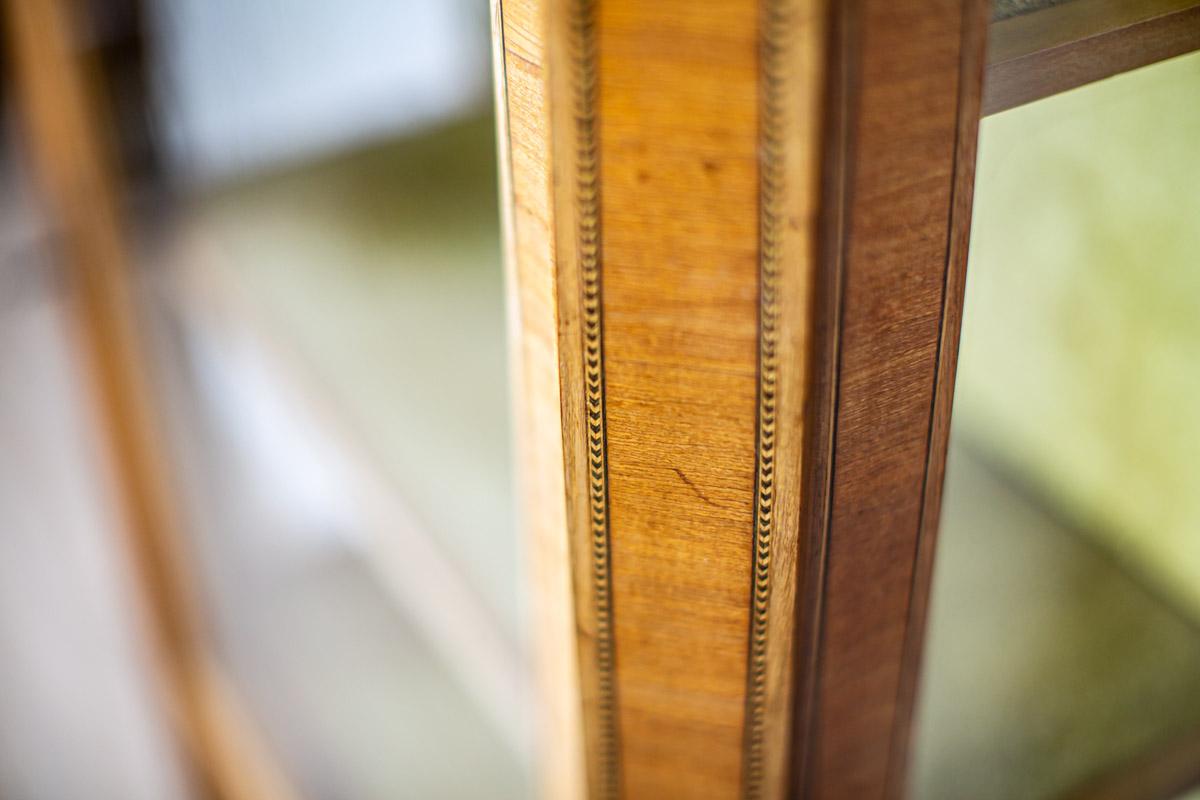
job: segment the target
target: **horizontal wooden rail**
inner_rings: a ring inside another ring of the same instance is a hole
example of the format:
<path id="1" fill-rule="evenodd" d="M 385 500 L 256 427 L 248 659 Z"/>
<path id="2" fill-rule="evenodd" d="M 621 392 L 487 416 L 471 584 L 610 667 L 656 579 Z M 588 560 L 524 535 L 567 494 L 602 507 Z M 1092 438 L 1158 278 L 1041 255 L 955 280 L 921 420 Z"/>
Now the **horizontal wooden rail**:
<path id="1" fill-rule="evenodd" d="M 1195 0 L 1078 0 L 995 22 L 990 26 L 988 60 L 982 105 L 983 115 L 993 114 L 1137 68 L 1200 49 L 1200 3 Z"/>

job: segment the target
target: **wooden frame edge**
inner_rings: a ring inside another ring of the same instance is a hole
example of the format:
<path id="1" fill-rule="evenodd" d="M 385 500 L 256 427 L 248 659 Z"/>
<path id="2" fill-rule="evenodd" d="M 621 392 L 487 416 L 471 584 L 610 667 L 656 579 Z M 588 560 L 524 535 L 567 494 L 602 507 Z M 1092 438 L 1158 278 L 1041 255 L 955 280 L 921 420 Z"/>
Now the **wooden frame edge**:
<path id="1" fill-rule="evenodd" d="M 947 458 L 966 279 L 972 215 L 978 134 L 980 122 L 989 4 L 986 0 L 965 0 L 957 134 L 954 159 L 953 188 L 935 376 L 920 521 L 898 701 L 898 725 L 894 731 L 889 766 L 889 794 L 895 798 L 906 794 L 905 778 L 919 684 Z"/>
<path id="2" fill-rule="evenodd" d="M 988 7 L 980 0 L 944 4 L 947 8 L 863 1 L 837 5 L 830 34 L 822 250 L 808 453 L 806 569 L 812 583 L 798 614 L 798 681 L 793 792 L 798 797 L 903 796 L 912 713 L 918 676 L 952 389 L 971 200 L 971 182 Z M 906 85 L 895 70 L 916 70 L 893 50 L 914 47 L 912 36 L 921 42 L 922 88 L 944 110 L 953 86 L 954 115 L 938 110 L 937 124 L 923 119 L 924 133 L 899 131 L 890 141 L 885 126 L 910 122 L 881 109 L 905 107 Z M 926 232 L 927 239 L 905 238 L 905 228 L 880 222 L 892 215 Z M 911 536 L 911 563 L 901 570 L 883 553 L 900 553 Z M 918 398 L 927 396 L 919 451 L 914 444 Z M 944 172 L 951 188 L 942 201 L 928 175 Z M 886 493 L 888 511 L 871 509 L 873 491 Z M 881 169 L 887 146 L 901 147 L 891 168 Z M 863 546 L 875 551 L 864 566 L 850 566 Z M 857 721 L 842 719 L 850 701 L 860 706 Z M 932 286 L 936 276 L 937 294 L 921 294 L 910 281 Z M 869 574 L 888 580 L 886 588 L 864 584 Z M 941 258 L 932 260 L 928 242 L 941 241 Z M 861 604 L 854 592 L 871 592 L 877 599 Z M 875 638 L 850 644 L 855 629 Z M 839 642 L 836 662 L 829 662 L 831 642 Z M 939 225 L 928 209 L 946 208 Z M 951 134 L 954 146 L 930 149 Z M 831 613 L 841 617 L 836 631 L 828 627 Z M 880 478 L 896 469 L 911 478 Z M 881 276 L 900 269 L 893 286 Z M 947 21 L 956 20 L 952 43 Z M 908 41 L 898 31 L 912 25 Z M 841 564 L 831 576 L 831 561 Z"/>
<path id="3" fill-rule="evenodd" d="M 1192 0 L 1151 0 L 1142 3 L 1125 0 L 1077 0 L 992 23 L 989 36 L 991 40 L 981 114 L 991 115 L 1086 84 L 1200 49 L 1200 4 Z"/>
<path id="4" fill-rule="evenodd" d="M 574 505 L 567 481 L 568 458 L 565 415 L 572 412 L 560 387 L 564 362 L 560 314 L 561 271 L 556 261 L 559 237 L 551 117 L 552 78 L 558 73 L 549 68 L 551 34 L 549 0 L 491 0 L 501 200 L 515 432 L 523 542 L 530 576 L 532 616 L 536 629 L 534 649 L 537 784 L 540 796 L 567 799 L 588 797 L 587 752 L 582 701 L 584 677 L 576 648 L 578 579 L 573 573 L 576 522 L 571 516 Z"/>

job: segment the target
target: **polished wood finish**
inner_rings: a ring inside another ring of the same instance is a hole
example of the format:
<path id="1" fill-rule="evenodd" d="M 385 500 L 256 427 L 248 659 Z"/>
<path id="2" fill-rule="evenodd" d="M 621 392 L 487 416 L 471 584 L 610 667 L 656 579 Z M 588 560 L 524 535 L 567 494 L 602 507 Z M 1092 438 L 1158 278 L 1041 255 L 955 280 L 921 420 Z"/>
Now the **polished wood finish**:
<path id="1" fill-rule="evenodd" d="M 948 416 L 948 402 L 935 403 L 952 380 L 953 354 L 943 343 L 957 334 L 957 313 L 962 282 L 952 278 L 951 264 L 964 257 L 977 115 L 985 10 L 979 2 L 898 3 L 867 0 L 841 10 L 842 81 L 834 96 L 840 96 L 845 119 L 843 185 L 830 190 L 842 202 L 833 253 L 841 306 L 833 381 L 836 393 L 829 481 L 829 510 L 811 724 L 797 792 L 810 797 L 891 797 L 903 792 L 905 755 L 922 622 L 936 514 L 924 515 L 931 463 L 936 471 L 945 449 L 946 422 L 934 422 L 935 409 Z"/>
<path id="2" fill-rule="evenodd" d="M 503 3 L 498 28 L 503 34 L 505 118 L 499 129 L 510 165 L 510 273 L 518 318 L 522 418 L 562 426 L 559 472 L 524 455 L 527 515 L 546 515 L 530 528 L 536 556 L 570 543 L 574 603 L 562 604 L 562 579 L 551 579 L 553 556 L 536 568 L 540 608 L 574 609 L 577 648 L 577 693 L 591 796 L 715 796 L 781 794 L 788 765 L 794 585 L 809 281 L 815 248 L 816 162 L 821 32 L 817 3 L 776 3 L 786 14 L 771 23 L 800 33 L 774 55 L 772 97 L 794 89 L 762 120 L 758 4 L 729 0 L 702 10 L 613 2 Z M 576 730 L 568 712 L 547 715 L 545 745 L 572 759 Z M 779 220 L 763 227 L 760 147 L 771 152 L 769 207 Z M 532 356 L 558 349 L 557 393 L 546 392 L 547 358 L 534 370 Z M 547 687 L 549 708 L 560 707 L 571 678 L 561 673 Z M 549 757 L 543 786 L 573 789 Z M 553 68 L 543 78 L 553 100 L 548 109 L 534 81 L 548 58 Z M 567 523 L 555 529 L 553 491 L 564 499 Z M 549 396 L 562 401 L 558 413 L 530 411 Z M 540 303 L 545 286 L 557 291 L 553 308 Z M 540 454 L 553 461 L 557 448 L 544 437 Z M 544 41 L 530 12 L 544 14 Z M 557 328 L 557 342 L 544 337 L 549 325 Z M 556 236 L 544 239 L 548 219 Z"/>
<path id="3" fill-rule="evenodd" d="M 37 176 L 47 200 L 52 223 L 59 237 L 77 331 L 77 349 L 91 384 L 96 413 L 115 479 L 113 488 L 124 519 L 127 549 L 167 708 L 180 740 L 182 753 L 202 796 L 233 800 L 291 798 L 292 791 L 267 754 L 204 643 L 183 551 L 181 520 L 147 365 L 148 349 L 138 325 L 137 291 L 125 234 L 116 167 L 110 153 L 96 76 L 87 72 L 78 56 L 77 26 L 71 2 L 11 0 L 4 5 L 22 117 Z"/>
<path id="4" fill-rule="evenodd" d="M 609 525 L 621 782 L 630 797 L 726 797 L 736 795 L 741 779 L 755 507 L 758 314 L 758 161 L 757 20 L 754 0 L 724 0 L 699 5 L 683 0 L 607 0 L 598 4 L 596 26 L 604 371 L 607 431 Z"/>
<path id="5" fill-rule="evenodd" d="M 946 246 L 946 260 L 936 367 L 917 551 L 914 566 L 905 649 L 901 666 L 896 729 L 892 739 L 888 790 L 894 796 L 904 795 L 912 732 L 912 722 L 919 679 L 944 484 L 967 273 L 968 252 L 971 230 L 978 134 L 985 63 L 987 2 L 968 0 L 964 7 L 956 140 L 954 153 L 952 195 Z"/>
<path id="6" fill-rule="evenodd" d="M 1064 4 L 998 21 L 991 26 L 986 80 L 983 101 L 983 114 L 991 114 L 1169 58 L 1200 49 L 1200 4 L 1193 0 L 1073 0 Z"/>
<path id="7" fill-rule="evenodd" d="M 522 428 L 540 450 L 522 455 L 534 549 L 540 606 L 573 613 L 574 630 L 552 614 L 543 644 L 549 655 L 545 740 L 559 758 L 581 754 L 591 797 L 856 797 L 900 794 L 937 502 L 945 430 L 957 332 L 987 10 L 978 1 L 828 4 L 814 0 L 727 0 L 703 5 L 612 0 L 506 0 L 499 6 L 504 58 L 500 97 L 507 111 L 499 130 L 512 173 L 506 191 Z M 567 783 L 550 757 L 543 784 L 575 792 L 581 781 L 575 770 Z M 561 443 L 550 442 L 549 425 L 561 425 Z"/>
<path id="8" fill-rule="evenodd" d="M 535 732 L 539 758 L 538 789 L 540 797 L 570 800 L 589 795 L 584 740 L 583 708 L 592 703 L 591 659 L 581 663 L 576 651 L 577 624 L 581 650 L 587 645 L 587 620 L 577 620 L 574 571 L 581 569 L 572 550 L 568 522 L 568 490 L 575 496 L 581 487 L 565 480 L 579 469 L 578 454 L 567 460 L 565 431 L 582 424 L 578 417 L 568 425 L 563 415 L 573 409 L 560 400 L 560 378 L 578 373 L 578 363 L 560 358 L 560 345 L 551 134 L 547 70 L 547 11 L 544 0 L 492 0 L 502 220 L 506 277 L 521 524 L 529 573 L 534 638 L 534 679 L 538 690 Z"/>

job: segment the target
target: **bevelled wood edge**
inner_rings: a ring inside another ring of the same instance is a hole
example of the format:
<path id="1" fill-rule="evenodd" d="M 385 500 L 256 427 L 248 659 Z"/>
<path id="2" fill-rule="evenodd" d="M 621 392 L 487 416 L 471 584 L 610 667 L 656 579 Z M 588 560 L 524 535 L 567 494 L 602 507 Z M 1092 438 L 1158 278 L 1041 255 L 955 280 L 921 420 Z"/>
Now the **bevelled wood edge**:
<path id="1" fill-rule="evenodd" d="M 938 3 L 862 1 L 836 4 L 830 21 L 820 269 L 817 274 L 806 474 L 805 526 L 801 568 L 805 582 L 797 612 L 797 678 L 793 793 L 794 797 L 903 796 L 912 689 L 920 652 L 924 600 L 933 540 L 923 514 L 937 448 L 935 383 L 953 376 L 946 315 L 952 314 L 950 260 L 957 257 L 950 241 L 966 234 L 970 198 L 956 165 L 966 161 L 964 147 L 973 147 L 975 119 L 968 111 L 974 90 L 964 82 L 983 60 L 980 0 L 949 0 Z"/>
<path id="2" fill-rule="evenodd" d="M 502 211 L 516 448 L 523 536 L 529 570 L 534 638 L 539 796 L 575 800 L 588 796 L 582 697 L 588 670 L 578 662 L 576 644 L 589 628 L 587 608 L 578 604 L 577 543 L 572 537 L 579 526 L 574 491 L 582 477 L 575 474 L 583 464 L 575 433 L 582 439 L 582 412 L 575 394 L 562 395 L 561 385 L 583 385 L 578 356 L 564 356 L 564 344 L 570 350 L 570 326 L 577 325 L 578 301 L 561 306 L 560 291 L 572 274 L 557 275 L 558 234 L 555 214 L 558 188 L 554 180 L 549 76 L 562 72 L 549 70 L 549 0 L 492 0 Z M 578 284 L 571 284 L 567 291 L 572 297 Z"/>
<path id="3" fill-rule="evenodd" d="M 791 762 L 795 625 L 803 487 L 804 413 L 808 398 L 812 300 L 817 258 L 822 114 L 827 6 L 824 0 L 761 0 L 759 13 L 760 157 L 760 252 L 758 400 L 754 534 L 743 765 L 743 794 L 746 798 L 785 797 Z"/>
<path id="4" fill-rule="evenodd" d="M 989 0 L 965 0 L 962 28 L 957 138 L 955 146 L 952 197 L 938 349 L 922 505 L 897 706 L 897 724 L 894 729 L 888 774 L 888 794 L 892 797 L 904 796 L 923 649 L 945 474 L 964 299 L 973 202 L 978 132 L 980 121 Z"/>
<path id="5" fill-rule="evenodd" d="M 815 733 L 821 629 L 829 520 L 831 511 L 835 423 L 838 394 L 838 372 L 845 231 L 850 195 L 848 191 L 852 146 L 853 106 L 850 102 L 850 88 L 854 83 L 855 61 L 850 58 L 853 24 L 848 3 L 832 3 L 826 14 L 824 93 L 821 111 L 820 203 L 817 222 L 818 244 L 813 283 L 811 342 L 809 350 L 809 395 L 804 442 L 802 534 L 799 552 L 800 581 L 795 614 L 795 679 L 791 765 L 788 780 L 791 797 L 810 797 L 812 765 L 816 752 Z"/>
<path id="6" fill-rule="evenodd" d="M 992 23 L 989 35 L 990 43 L 982 107 L 983 115 L 993 114 L 1127 71 L 1200 49 L 1200 3 L 1195 0 L 1075 0 L 1067 3 Z"/>

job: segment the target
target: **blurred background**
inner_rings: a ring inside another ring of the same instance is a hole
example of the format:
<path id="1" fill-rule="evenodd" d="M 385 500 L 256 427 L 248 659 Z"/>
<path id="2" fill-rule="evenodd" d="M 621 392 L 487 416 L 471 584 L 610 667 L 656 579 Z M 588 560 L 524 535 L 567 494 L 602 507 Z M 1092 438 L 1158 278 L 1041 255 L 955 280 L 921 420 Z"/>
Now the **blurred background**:
<path id="1" fill-rule="evenodd" d="M 532 796 L 531 705 L 521 559 L 512 490 L 505 316 L 486 0 L 52 0 L 6 3 L 0 113 L 0 798 L 13 800 L 201 798 L 217 783 L 232 797 L 371 800 L 387 798 L 515 798 Z M 912 780 L 916 798 L 1060 798 L 1200 756 L 1200 317 L 1200 56 L 1171 60 L 984 120 L 954 424 Z"/>
<path id="2" fill-rule="evenodd" d="M 114 304 L 137 315 L 144 377 L 155 409 L 126 400 L 154 441 L 156 463 L 131 491 L 152 494 L 164 470 L 195 605 L 192 615 L 244 720 L 215 726 L 214 736 L 248 730 L 277 787 L 304 798 L 516 798 L 530 795 L 527 677 L 509 453 L 509 415 L 487 0 L 353 0 L 346 2 L 199 0 L 58 0 L 7 12 L 0 274 L 0 798 L 189 798 L 199 790 L 172 738 L 170 702 L 197 692 L 181 655 L 152 641 L 161 620 L 141 606 L 175 603 L 168 589 L 146 599 L 131 588 L 144 560 L 155 562 L 155 532 L 127 538 L 121 469 L 106 453 L 115 434 L 92 385 L 124 357 L 95 347 L 97 334 L 123 341 L 102 310 Z M 131 303 L 89 289 L 89 277 L 128 283 Z M 121 242 L 89 227 L 108 205 Z M 81 164 L 81 151 L 100 159 L 99 169 Z M 82 211 L 61 195 L 86 195 Z M 105 147 L 88 152 L 82 138 L 99 139 Z M 47 125 L 69 132 L 47 143 Z M 89 119 L 71 117 L 82 97 Z"/>

